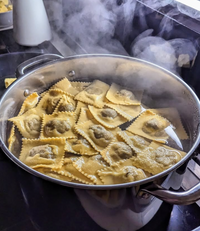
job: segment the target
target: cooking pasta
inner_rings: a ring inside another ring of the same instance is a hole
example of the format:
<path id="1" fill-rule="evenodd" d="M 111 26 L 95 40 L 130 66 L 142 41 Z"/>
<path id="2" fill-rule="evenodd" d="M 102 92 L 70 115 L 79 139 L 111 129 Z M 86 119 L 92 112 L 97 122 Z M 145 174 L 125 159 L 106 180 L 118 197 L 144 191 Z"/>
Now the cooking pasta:
<path id="1" fill-rule="evenodd" d="M 153 175 L 157 174 L 171 167 L 183 158 L 186 153 L 177 149 L 167 146 L 167 142 L 170 136 L 167 131 L 170 129 L 176 134 L 176 127 L 179 138 L 188 139 L 187 133 L 183 127 L 180 117 L 176 109 L 144 109 L 141 105 L 142 97 L 142 91 L 137 89 L 128 89 L 120 86 L 115 83 L 109 85 L 99 80 L 95 80 L 92 82 L 70 82 L 67 78 L 63 78 L 62 80 L 56 83 L 44 93 L 38 94 L 34 92 L 26 98 L 17 116 L 9 119 L 13 124 L 8 141 L 10 152 L 14 151 L 14 147 L 19 146 L 21 150 L 19 158 L 22 162 L 37 171 L 50 177 L 64 181 L 86 184 L 118 184 L 131 182 L 141 180 Z M 170 110 L 174 113 L 170 117 Z"/>

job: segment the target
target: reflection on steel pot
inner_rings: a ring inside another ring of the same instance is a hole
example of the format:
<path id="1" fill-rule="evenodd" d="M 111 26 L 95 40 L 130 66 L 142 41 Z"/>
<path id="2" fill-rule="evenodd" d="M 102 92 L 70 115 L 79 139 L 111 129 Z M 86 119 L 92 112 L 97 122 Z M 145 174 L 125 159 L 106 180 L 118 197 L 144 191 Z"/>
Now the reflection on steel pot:
<path id="1" fill-rule="evenodd" d="M 176 204 L 188 204 L 200 199 L 200 183 L 192 189 L 183 193 L 177 193 L 166 190 L 153 184 L 161 180 L 186 162 L 194 152 L 200 141 L 199 127 L 200 113 L 199 100 L 189 86 L 178 77 L 162 68 L 142 60 L 127 57 L 111 55 L 82 55 L 54 61 L 26 74 L 20 78 L 9 87 L 3 96 L 0 102 L 0 137 L 1 147 L 8 157 L 19 166 L 30 173 L 41 178 L 66 186 L 82 189 L 101 190 L 107 190 L 127 188 L 132 187 L 136 189 L 140 188 L 144 191 L 149 193 L 165 201 Z M 63 78 L 63 76 L 67 76 L 69 80 L 78 81 L 90 81 L 98 79 L 110 84 L 114 82 L 125 87 L 129 88 L 133 87 L 144 91 L 143 104 L 153 108 L 164 107 L 174 107 L 179 111 L 184 127 L 187 131 L 189 138 L 186 142 L 181 142 L 187 155 L 183 159 L 173 166 L 163 172 L 145 179 L 135 182 L 112 185 L 85 185 L 77 183 L 66 182 L 53 178 L 47 176 L 34 170 L 27 166 L 18 159 L 18 155 L 13 155 L 8 149 L 7 144 L 7 140 L 10 130 L 7 121 L 11 117 L 16 116 L 20 109 L 20 107 L 25 98 L 24 92 L 28 90 L 31 93 L 35 91 L 41 93 L 54 83 Z"/>

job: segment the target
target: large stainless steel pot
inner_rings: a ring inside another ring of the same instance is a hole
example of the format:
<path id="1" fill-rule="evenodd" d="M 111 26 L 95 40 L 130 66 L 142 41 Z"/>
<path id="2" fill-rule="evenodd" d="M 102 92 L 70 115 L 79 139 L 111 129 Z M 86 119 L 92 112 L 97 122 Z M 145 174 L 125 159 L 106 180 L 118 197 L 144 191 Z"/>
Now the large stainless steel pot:
<path id="1" fill-rule="evenodd" d="M 145 61 L 133 58 L 113 55 L 81 55 L 54 61 L 26 74 L 20 78 L 9 87 L 3 96 L 0 102 L 0 144 L 2 149 L 9 158 L 20 167 L 34 175 L 61 185 L 82 189 L 105 190 L 134 187 L 140 186 L 140 190 L 151 194 L 165 201 L 176 204 L 188 204 L 192 203 L 200 198 L 200 183 L 190 190 L 183 193 L 173 192 L 162 188 L 154 183 L 168 175 L 189 160 L 200 142 L 199 124 L 200 118 L 200 105 L 197 97 L 190 87 L 177 76 L 162 68 Z M 28 92 L 30 93 L 34 91 L 41 92 L 48 88 L 48 87 L 62 78 L 65 76 L 72 80 L 89 81 L 97 79 L 110 83 L 114 82 L 124 86 L 140 89 L 144 91 L 144 95 L 142 103 L 146 105 L 150 108 L 163 107 L 176 107 L 180 114 L 185 128 L 189 136 L 189 141 L 183 141 L 184 149 L 188 154 L 182 160 L 168 170 L 154 176 L 136 182 L 113 185 L 86 185 L 75 183 L 67 182 L 52 178 L 42 174 L 30 168 L 21 162 L 18 158 L 19 152 L 16 156 L 10 152 L 7 147 L 7 140 L 10 130 L 7 121 L 10 117 L 16 116 L 24 99 Z M 39 63 L 36 59 L 34 62 Z M 24 71 L 23 67 L 20 72 Z"/>

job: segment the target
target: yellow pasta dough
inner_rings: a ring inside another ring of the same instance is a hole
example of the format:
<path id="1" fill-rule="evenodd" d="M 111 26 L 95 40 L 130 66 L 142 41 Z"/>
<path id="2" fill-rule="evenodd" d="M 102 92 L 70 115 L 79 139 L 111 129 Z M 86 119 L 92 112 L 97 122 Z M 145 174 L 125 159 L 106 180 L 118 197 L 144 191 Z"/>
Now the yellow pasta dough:
<path id="1" fill-rule="evenodd" d="M 98 184 L 102 184 L 102 183 L 98 175 L 97 176 L 97 171 L 108 166 L 106 162 L 104 160 L 101 155 L 96 155 L 94 156 L 84 156 L 80 157 L 77 161 L 74 162 L 74 165 L 78 171 L 79 171 L 83 174 L 91 179 L 94 183 Z"/>
<path id="2" fill-rule="evenodd" d="M 88 108 L 82 107 L 80 111 L 79 117 L 78 118 L 77 125 L 82 123 L 86 121 L 94 119 L 93 115 L 91 113 Z"/>
<path id="3" fill-rule="evenodd" d="M 79 92 L 82 91 L 92 83 L 90 82 L 83 82 L 73 81 L 75 82 L 71 82 L 72 87 L 79 91 Z"/>
<path id="4" fill-rule="evenodd" d="M 105 105 L 117 111 L 117 112 L 128 120 L 130 121 L 131 120 L 138 116 L 142 111 L 142 109 L 140 105 L 126 105 L 114 104 L 110 102 L 107 101 Z"/>
<path id="5" fill-rule="evenodd" d="M 21 138 L 22 138 L 20 133 L 17 130 L 15 125 L 13 125 L 11 129 L 9 138 L 8 139 L 8 149 L 16 156 L 18 156 L 20 152 L 21 144 Z"/>
<path id="6" fill-rule="evenodd" d="M 137 152 L 137 156 L 132 158 L 133 164 L 135 166 L 139 168 L 146 169 L 144 170 L 154 175 L 159 173 L 169 168 L 175 164 L 179 161 L 184 157 L 186 153 L 183 152 L 169 147 L 165 145 L 160 145 L 160 144 L 156 142 L 152 142 L 150 146 L 142 152 L 138 153 Z"/>
<path id="7" fill-rule="evenodd" d="M 35 92 L 34 92 L 28 96 L 27 97 L 23 103 L 19 113 L 18 116 L 21 115 L 30 109 L 36 107 L 37 103 L 38 105 L 39 99 L 39 95 Z"/>
<path id="8" fill-rule="evenodd" d="M 101 109 L 96 108 L 93 106 L 88 106 L 90 111 L 93 116 L 99 123 L 108 128 L 115 128 L 128 121 L 127 120 L 127 119 L 122 116 L 115 111 L 114 109 L 107 107 L 105 107 Z"/>
<path id="9" fill-rule="evenodd" d="M 73 98 L 69 97 L 66 95 L 62 95 L 62 96 L 54 111 L 54 113 L 61 112 L 70 112 L 75 111 L 76 107 L 76 102 Z"/>
<path id="10" fill-rule="evenodd" d="M 37 107 L 36 107 L 39 113 L 50 114 L 52 114 L 54 111 L 57 105 L 61 99 L 64 93 L 62 91 L 55 89 L 54 90 L 50 90 L 45 94 L 44 95 L 38 104 Z"/>
<path id="11" fill-rule="evenodd" d="M 39 95 L 35 92 L 29 95 L 25 100 L 17 116 L 9 119 L 13 123 L 8 140 L 8 146 L 10 151 L 17 156 L 20 154 L 19 159 L 25 164 L 41 173 L 59 180 L 87 184 L 118 184 L 132 182 L 144 179 L 149 176 L 157 174 L 171 167 L 183 158 L 187 153 L 178 150 L 162 144 L 167 142 L 169 135 L 168 128 L 174 129 L 179 138 L 184 139 L 188 138 L 187 134 L 184 129 L 178 112 L 175 108 L 144 109 L 141 104 L 142 91 L 137 91 L 124 88 L 114 83 L 110 86 L 106 83 L 96 79 L 92 82 L 70 82 L 67 78 L 63 78 L 48 90 Z"/>
<path id="12" fill-rule="evenodd" d="M 125 142 L 130 146 L 135 153 L 136 153 L 140 152 L 144 150 L 149 146 L 151 142 L 143 137 L 136 135 L 132 134 L 131 132 L 125 131 L 121 131 L 116 134 L 121 137 L 124 141 Z"/>
<path id="13" fill-rule="evenodd" d="M 73 97 L 80 92 L 78 91 L 80 90 L 78 90 L 72 86 L 70 81 L 66 78 L 63 78 L 63 79 L 52 86 L 51 89 L 59 89 L 63 91 L 68 95 L 72 97 Z"/>
<path id="14" fill-rule="evenodd" d="M 51 177 L 56 178 L 56 179 L 70 182 L 74 180 L 72 177 L 63 175 L 58 173 L 58 172 L 53 171 L 49 168 L 39 167 L 38 168 L 34 168 L 35 170 L 41 173 Z"/>
<path id="15" fill-rule="evenodd" d="M 182 124 L 180 116 L 178 110 L 175 108 L 160 108 L 158 109 L 151 109 L 151 111 L 157 113 L 159 115 L 160 115 L 168 120 L 174 126 L 175 132 L 178 135 L 179 139 L 188 139 L 188 136 Z"/>
<path id="16" fill-rule="evenodd" d="M 108 147 L 101 152 L 101 154 L 106 161 L 112 166 L 114 164 L 115 164 L 120 161 L 125 159 L 129 159 L 133 157 L 135 153 L 134 152 L 129 145 L 124 142 L 120 141 L 115 141 L 117 142 L 112 142 Z"/>
<path id="17" fill-rule="evenodd" d="M 129 183 L 135 181 L 141 180 L 147 177 L 144 171 L 143 170 L 132 165 L 132 161 L 130 160 L 125 160 L 127 161 L 123 161 L 114 166 L 105 168 L 97 172 L 100 178 L 103 183 L 108 185 L 113 184 Z"/>
<path id="18" fill-rule="evenodd" d="M 80 101 L 77 101 L 77 104 L 75 112 L 76 114 L 76 121 L 78 121 L 80 116 L 81 110 L 84 109 L 88 109 L 88 108 L 87 104 L 84 103 Z"/>
<path id="19" fill-rule="evenodd" d="M 74 129 L 75 119 L 74 121 L 75 113 L 71 112 L 60 112 L 51 115 L 47 115 L 43 114 L 43 119 L 41 131 L 41 136 L 42 138 L 53 137 L 60 137 L 71 138 L 76 137 L 76 136 L 73 129 Z"/>
<path id="20" fill-rule="evenodd" d="M 22 148 L 19 159 L 24 163 L 31 167 L 37 168 L 38 167 L 56 168 L 60 168 L 62 165 L 62 161 L 64 156 L 65 150 L 65 139 L 61 138 L 51 138 L 47 139 L 39 139 L 41 140 L 35 139 L 23 139 L 22 142 Z"/>
<path id="21" fill-rule="evenodd" d="M 141 104 L 142 92 L 140 91 L 134 91 L 134 94 L 133 92 L 122 87 L 114 83 L 113 83 L 110 88 L 108 92 L 107 93 L 106 98 L 111 102 L 115 104 L 130 105 L 139 105 Z"/>
<path id="22" fill-rule="evenodd" d="M 20 116 L 14 117 L 8 120 L 13 122 L 19 130 L 21 134 L 24 138 L 34 139 L 35 138 L 39 138 L 42 121 L 42 114 L 37 112 L 39 111 L 35 108 L 29 110 Z"/>
<path id="23" fill-rule="evenodd" d="M 74 138 L 70 138 L 66 140 L 66 151 L 77 154 L 86 155 L 96 155 L 98 153 L 85 138 L 79 135 L 77 136 L 79 137 Z"/>
<path id="24" fill-rule="evenodd" d="M 18 114 L 19 117 L 21 115 L 30 109 L 35 107 L 37 104 L 39 99 L 39 95 L 35 92 L 34 92 L 27 97 L 23 103 L 21 108 Z M 19 138 L 19 134 L 17 138 L 16 131 L 16 127 L 14 124 L 11 129 L 9 138 L 8 139 L 9 150 L 13 153 L 16 153 L 16 149 L 17 151 L 20 145 Z"/>
<path id="25" fill-rule="evenodd" d="M 115 138 L 118 131 L 120 131 L 120 129 L 119 128 L 111 129 L 107 129 L 104 127 L 100 125 L 95 121 L 93 120 L 89 120 L 89 121 L 81 123 L 82 124 L 75 125 L 75 130 L 87 140 L 92 145 L 95 150 L 100 151 L 101 151 L 107 147 Z"/>
<path id="26" fill-rule="evenodd" d="M 5 78 L 4 82 L 5 84 L 5 88 L 8 88 L 13 82 L 17 80 L 17 78 Z M 0 13 L 1 13 L 1 12 L 0 11 Z"/>
<path id="27" fill-rule="evenodd" d="M 64 159 L 64 162 L 61 168 L 55 171 L 62 175 L 69 177 L 75 180 L 77 180 L 82 183 L 89 184 L 93 183 L 93 181 L 89 178 L 83 174 L 75 168 L 73 163 L 74 162 L 70 163 Z"/>
<path id="28" fill-rule="evenodd" d="M 169 137 L 165 131 L 164 129 L 170 125 L 169 121 L 162 117 L 157 115 L 151 111 L 150 110 L 146 110 L 127 128 L 128 131 L 134 134 L 136 134 L 151 140 L 154 140 L 163 143 L 165 143 Z"/>
<path id="29" fill-rule="evenodd" d="M 109 85 L 101 81 L 97 80 L 96 80 L 93 82 L 86 88 L 78 94 L 76 95 L 75 99 L 84 103 L 85 103 L 96 106 L 96 107 L 101 108 L 104 106 L 104 100 L 107 92 L 109 88 Z"/>

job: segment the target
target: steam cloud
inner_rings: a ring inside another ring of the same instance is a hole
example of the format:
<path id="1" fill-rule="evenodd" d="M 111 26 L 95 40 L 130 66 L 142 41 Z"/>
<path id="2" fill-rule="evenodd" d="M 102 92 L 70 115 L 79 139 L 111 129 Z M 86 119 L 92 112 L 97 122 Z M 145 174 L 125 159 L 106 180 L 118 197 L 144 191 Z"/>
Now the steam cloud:
<path id="1" fill-rule="evenodd" d="M 76 43 L 78 48 L 75 52 L 80 53 L 111 53 L 123 55 L 129 55 L 149 61 L 159 65 L 173 72 L 178 73 L 180 67 L 184 65 L 188 65 L 190 61 L 194 59 L 197 51 L 193 41 L 191 40 L 181 38 L 173 39 L 166 39 L 165 35 L 173 29 L 173 24 L 171 18 L 180 14 L 180 12 L 187 14 L 192 14 L 198 18 L 200 16 L 194 13 L 190 8 L 186 8 L 172 0 L 137 0 L 89 0 L 85 1 L 63 0 L 54 1 L 46 0 L 46 7 L 51 19 L 56 23 L 57 29 L 61 29 Z M 143 3 L 154 9 L 159 9 L 168 5 L 175 7 L 161 20 L 159 27 L 159 31 L 155 33 L 153 29 L 148 27 L 148 22 L 145 21 L 145 13 L 143 9 Z M 144 31 L 138 35 L 139 28 L 132 25 L 136 17 L 140 22 Z M 129 48 L 125 47 L 128 41 L 130 44 Z M 137 11 L 135 10 L 137 6 Z"/>
<path id="2" fill-rule="evenodd" d="M 71 14 L 67 17 L 65 26 L 68 35 L 82 47 L 88 53 L 113 53 L 125 55 L 128 55 L 120 42 L 115 38 L 115 34 L 116 28 L 123 27 L 122 31 L 121 29 L 122 36 L 126 37 L 126 32 L 131 30 L 130 26 L 134 15 L 136 0 L 128 1 L 122 5 L 117 5 L 116 1 L 110 0 L 90 0 L 79 3 L 83 6 L 78 9 L 73 9 L 74 14 Z"/>
<path id="3" fill-rule="evenodd" d="M 167 41 L 160 37 L 152 36 L 148 36 L 144 37 L 144 35 L 148 35 L 152 31 L 148 30 L 139 35 L 140 38 L 136 38 L 136 42 L 133 43 L 132 50 L 132 56 L 146 60 L 152 62 L 169 70 L 173 72 L 178 72 L 178 67 L 181 67 L 185 65 L 189 65 L 189 63 L 195 56 L 197 51 L 194 45 L 191 41 L 187 39 L 183 39 L 179 38 L 170 40 Z"/>

